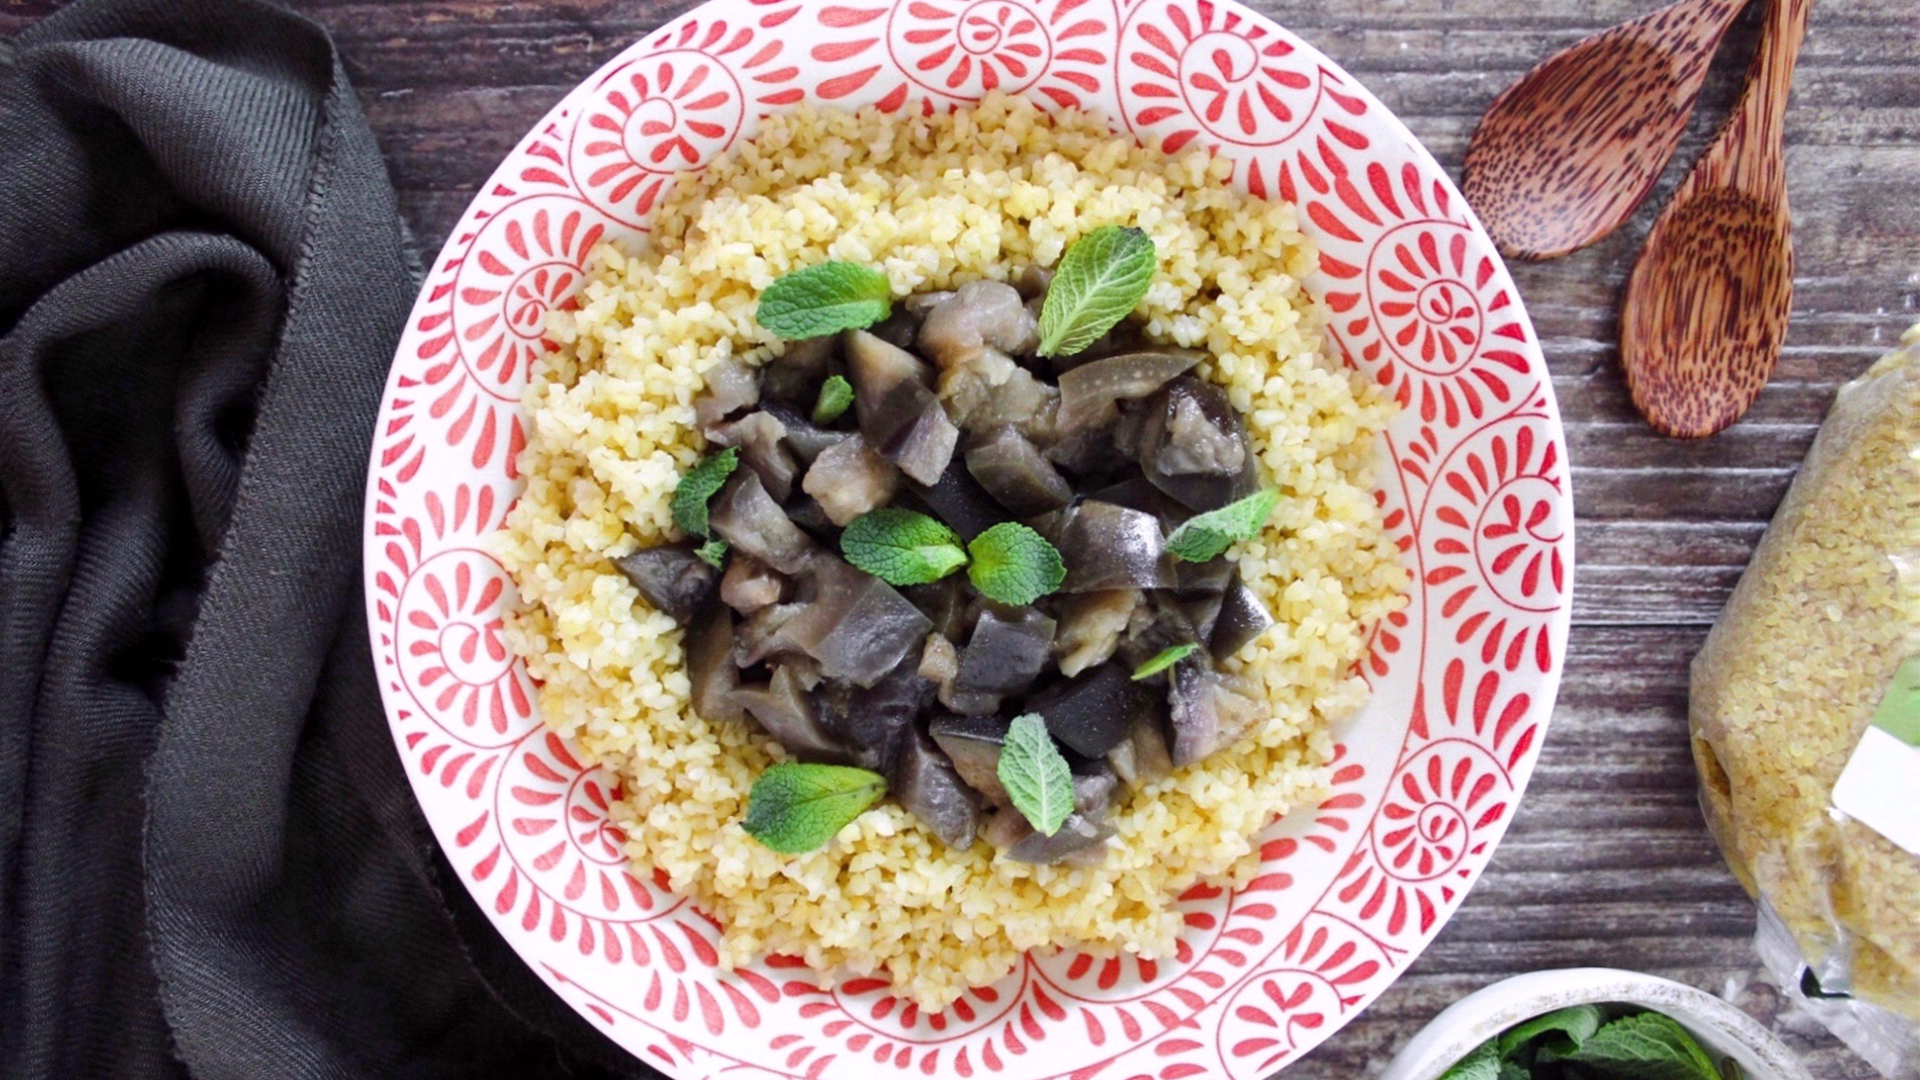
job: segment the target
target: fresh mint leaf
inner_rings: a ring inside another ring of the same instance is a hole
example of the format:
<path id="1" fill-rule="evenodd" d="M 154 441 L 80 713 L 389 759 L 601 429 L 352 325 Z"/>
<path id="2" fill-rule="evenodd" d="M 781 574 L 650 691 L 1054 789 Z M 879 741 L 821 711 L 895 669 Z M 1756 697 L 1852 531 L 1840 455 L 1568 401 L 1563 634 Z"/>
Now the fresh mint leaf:
<path id="1" fill-rule="evenodd" d="M 1499 1064 L 1497 1080 L 1532 1080 L 1532 1075 L 1529 1069 L 1515 1062 L 1502 1060 Z"/>
<path id="2" fill-rule="evenodd" d="M 1011 721 L 997 767 L 997 774 L 1013 805 L 1035 829 L 1048 836 L 1056 834 L 1073 809 L 1072 777 L 1068 763 L 1055 745 L 1040 714 L 1027 712 Z"/>
<path id="3" fill-rule="evenodd" d="M 721 488 L 738 465 L 739 452 L 737 447 L 729 447 L 719 452 L 703 457 L 682 477 L 671 498 L 669 506 L 674 523 L 684 532 L 692 536 L 707 537 L 709 533 L 708 516 L 708 502 Z"/>
<path id="4" fill-rule="evenodd" d="M 854 392 L 848 380 L 841 375 L 832 375 L 823 384 L 811 415 L 813 422 L 820 425 L 830 424 L 843 415 L 854 400 Z"/>
<path id="5" fill-rule="evenodd" d="M 695 551 L 696 556 L 709 565 L 717 569 L 722 568 L 729 545 L 724 539 L 713 538 L 700 545 Z"/>
<path id="6" fill-rule="evenodd" d="M 1509 1028 L 1499 1036 L 1498 1045 L 1500 1057 L 1510 1059 L 1529 1042 L 1550 1036 L 1543 1044 L 1562 1056 L 1573 1053 L 1599 1029 L 1604 1018 L 1599 1008 L 1589 1003 L 1562 1009 L 1538 1016 Z"/>
<path id="7" fill-rule="evenodd" d="M 845 826 L 877 801 L 886 792 L 886 780 L 880 774 L 857 768 L 820 764 L 786 762 L 769 767 L 756 781 L 750 791 L 743 829 L 770 850 L 789 854 L 811 851 L 824 845 Z"/>
<path id="8" fill-rule="evenodd" d="M 1279 502 L 1279 493 L 1271 488 L 1263 490 L 1220 508 L 1197 515 L 1181 525 L 1168 537 L 1167 547 L 1177 558 L 1191 562 L 1206 562 L 1221 555 L 1234 542 L 1250 539 L 1258 534 Z"/>
<path id="9" fill-rule="evenodd" d="M 1085 234 L 1067 249 L 1046 292 L 1039 321 L 1039 356 L 1071 355 L 1084 349 L 1133 311 L 1147 292 L 1157 268 L 1157 254 L 1153 241 L 1141 229 L 1108 225 Z"/>
<path id="10" fill-rule="evenodd" d="M 846 261 L 830 261 L 791 272 L 773 281 L 762 294 L 755 317 L 762 326 L 785 340 L 801 340 L 851 329 L 862 329 L 884 320 L 891 313 L 891 286 L 885 274 L 874 268 Z"/>
<path id="11" fill-rule="evenodd" d="M 946 525 L 926 515 L 896 507 L 882 507 L 853 520 L 839 539 L 842 551 L 850 564 L 893 585 L 923 584 L 943 578 L 967 562 L 967 553 L 961 548 L 959 537 Z"/>
<path id="12" fill-rule="evenodd" d="M 1500 1066 L 1498 1051 L 1494 1040 L 1488 1040 L 1480 1045 L 1441 1074 L 1440 1080 L 1499 1080 Z"/>
<path id="13" fill-rule="evenodd" d="M 1187 643 L 1169 647 L 1141 664 L 1135 670 L 1131 676 L 1134 681 L 1144 680 L 1169 668 L 1195 651 L 1199 647 L 1194 643 Z"/>
<path id="14" fill-rule="evenodd" d="M 971 560 L 968 572 L 973 585 L 989 598 L 1004 604 L 1025 606 L 1057 588 L 1065 578 L 1065 567 L 1058 550 L 1033 529 L 1016 522 L 1002 522 L 983 531 L 968 544 L 967 553 Z"/>
<path id="15" fill-rule="evenodd" d="M 1573 1053 L 1563 1056 L 1543 1051 L 1542 1059 L 1561 1060 L 1618 1080 L 1723 1080 L 1712 1058 L 1682 1026 L 1667 1016 L 1654 1012 L 1642 1012 L 1606 1022 Z"/>

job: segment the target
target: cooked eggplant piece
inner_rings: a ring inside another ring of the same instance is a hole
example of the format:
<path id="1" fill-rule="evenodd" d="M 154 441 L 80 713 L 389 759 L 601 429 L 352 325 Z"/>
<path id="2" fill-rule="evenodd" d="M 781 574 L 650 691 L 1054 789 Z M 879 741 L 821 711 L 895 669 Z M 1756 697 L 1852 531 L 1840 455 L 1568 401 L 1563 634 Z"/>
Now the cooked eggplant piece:
<path id="1" fill-rule="evenodd" d="M 962 781 L 954 765 L 928 734 L 917 727 L 909 727 L 889 776 L 891 793 L 940 839 L 951 847 L 964 850 L 972 844 L 979 824 L 981 796 Z"/>
<path id="2" fill-rule="evenodd" d="M 1009 805 L 1008 795 L 998 775 L 999 761 L 1009 727 L 1008 721 L 994 716 L 967 717 L 947 716 L 935 718 L 928 726 L 929 734 L 947 755 L 963 781 L 995 806 Z"/>
<path id="3" fill-rule="evenodd" d="M 917 718 L 934 701 L 935 685 L 919 673 L 919 657 L 910 653 L 871 688 L 853 690 L 849 696 L 841 727 L 861 766 L 884 772 L 891 768 Z"/>
<path id="4" fill-rule="evenodd" d="M 901 302 L 901 307 L 916 318 L 924 319 L 925 315 L 933 308 L 951 299 L 954 294 L 954 290 L 938 290 L 930 292 L 913 294 Z"/>
<path id="5" fill-rule="evenodd" d="M 737 550 L 752 556 L 784 573 L 796 574 L 805 569 L 819 549 L 812 539 L 790 520 L 789 515 L 768 493 L 757 473 L 749 469 L 737 471 L 711 503 L 709 515 L 710 528 Z"/>
<path id="6" fill-rule="evenodd" d="M 902 349 L 911 350 L 916 344 L 921 318 L 903 305 L 892 312 L 887 319 L 869 328 L 869 332 L 890 344 Z"/>
<path id="7" fill-rule="evenodd" d="M 1255 485 L 1255 469 L 1243 422 L 1220 387 L 1189 376 L 1176 379 L 1147 402 L 1138 459 L 1146 478 L 1166 494 L 1197 511 L 1212 510 L 1252 493 Z"/>
<path id="8" fill-rule="evenodd" d="M 810 412 L 804 412 L 799 408 L 779 402 L 766 402 L 761 409 L 780 422 L 786 429 L 784 443 L 799 461 L 810 464 L 823 451 L 848 436 L 846 432 L 819 427 L 809 420 Z M 806 408 L 811 409 L 811 401 Z"/>
<path id="9" fill-rule="evenodd" d="M 1256 721 L 1259 707 L 1253 700 L 1232 688 L 1227 680 L 1196 658 L 1190 658 L 1175 665 L 1168 701 L 1170 711 L 1171 761 L 1176 768 L 1193 763 L 1238 740 Z"/>
<path id="10" fill-rule="evenodd" d="M 1059 625 L 1053 642 L 1060 672 L 1067 677 L 1073 677 L 1111 658 L 1141 597 L 1139 590 L 1117 589 L 1061 596 L 1058 602 Z"/>
<path id="11" fill-rule="evenodd" d="M 761 394 L 761 378 L 754 369 L 736 360 L 725 360 L 708 369 L 704 376 L 705 387 L 694 399 L 696 421 L 701 430 L 711 436 L 711 431 L 729 417 L 757 403 Z"/>
<path id="12" fill-rule="evenodd" d="M 689 621 L 719 579 L 720 571 L 699 558 L 690 542 L 639 549 L 613 561 L 651 606 L 684 624 Z"/>
<path id="13" fill-rule="evenodd" d="M 1128 459 L 1117 453 L 1113 440 L 1113 430 L 1108 427 L 1096 427 L 1070 433 L 1062 432 L 1044 451 L 1048 459 L 1080 481 L 1082 487 L 1095 486 L 1121 469 L 1129 468 Z"/>
<path id="14" fill-rule="evenodd" d="M 959 440 L 959 432 L 936 397 L 915 380 L 900 381 L 871 413 L 861 412 L 861 430 L 868 443 L 909 477 L 923 484 L 935 483 L 952 460 Z"/>
<path id="15" fill-rule="evenodd" d="M 901 587 L 902 594 L 931 620 L 936 633 L 951 640 L 965 637 L 971 624 L 969 617 L 969 588 L 964 575 L 955 574 L 927 584 Z"/>
<path id="16" fill-rule="evenodd" d="M 871 687 L 916 649 L 933 627 L 930 621 L 889 584 L 837 560 L 820 559 L 810 579 L 811 597 L 804 609 L 782 628 L 782 634 L 820 663 L 827 677 L 848 680 L 862 687 Z"/>
<path id="17" fill-rule="evenodd" d="M 1158 521 L 1150 514 L 1108 503 L 1088 499 L 1078 505 L 1043 517 L 1034 526 L 1058 548 L 1067 571 L 1059 592 L 1074 593 L 1127 588 L 1147 589 L 1170 588 L 1177 584 L 1176 570 Z"/>
<path id="18" fill-rule="evenodd" d="M 960 660 L 954 688 L 958 692 L 1009 696 L 1024 693 L 1039 676 L 1048 660 L 1056 626 L 1055 620 L 1037 609 L 1025 608 L 1008 614 L 987 610 L 981 614 Z"/>
<path id="19" fill-rule="evenodd" d="M 785 502 L 791 492 L 793 481 L 800 467 L 784 442 L 789 432 L 784 424 L 768 411 L 760 410 L 713 429 L 708 436 L 717 445 L 739 447 L 741 454 L 741 461 L 760 477 L 763 485 L 776 502 Z"/>
<path id="20" fill-rule="evenodd" d="M 1069 504 L 1073 496 L 1072 488 L 1035 446 L 1009 424 L 995 428 L 965 453 L 965 463 L 969 472 L 993 499 L 1017 517 L 1026 517 L 1058 509 Z"/>
<path id="21" fill-rule="evenodd" d="M 732 557 L 720 582 L 720 597 L 726 605 L 743 615 L 750 615 L 782 598 L 787 584 L 786 579 L 751 556 L 742 554 Z"/>
<path id="22" fill-rule="evenodd" d="M 990 371 L 982 372 L 979 363 L 944 371 L 940 381 L 940 396 L 951 418 L 965 431 L 978 432 L 1010 424 L 1037 445 L 1050 445 L 1057 440 L 1058 389 L 994 354 L 995 364 Z"/>
<path id="23" fill-rule="evenodd" d="M 1060 863 L 1079 853 L 1093 849 L 1102 844 L 1114 834 L 1111 827 L 1076 812 L 1069 815 L 1055 834 L 1050 837 L 1030 827 L 1023 837 L 1003 850 L 1003 855 L 1011 861 L 1046 865 Z"/>
<path id="24" fill-rule="evenodd" d="M 839 440 L 816 457 L 803 479 L 802 489 L 815 500 L 835 526 L 844 527 L 856 518 L 890 501 L 898 489 L 901 473 L 891 462 L 877 453 L 858 435 L 842 435 Z"/>
<path id="25" fill-rule="evenodd" d="M 1028 264 L 1015 275 L 1012 283 L 1023 300 L 1032 301 L 1038 299 L 1043 300 L 1054 276 L 1054 270 L 1035 264 Z"/>
<path id="26" fill-rule="evenodd" d="M 848 746 L 823 724 L 820 713 L 794 669 L 783 665 L 776 667 L 769 682 L 744 683 L 732 693 L 731 699 L 748 712 L 764 729 L 790 753 L 804 761 L 852 765 L 855 759 Z"/>
<path id="27" fill-rule="evenodd" d="M 973 363 L 989 350 L 1005 356 L 1029 355 L 1038 344 L 1037 324 L 1016 287 L 999 282 L 981 279 L 961 286 L 950 298 L 929 308 L 919 329 L 916 346 L 943 369 Z"/>
<path id="28" fill-rule="evenodd" d="M 787 624 L 806 607 L 800 603 L 776 603 L 762 608 L 736 625 L 732 650 L 733 660 L 738 668 L 747 668 L 772 659 L 782 660 L 805 654 L 783 631 Z"/>
<path id="29" fill-rule="evenodd" d="M 739 684 L 738 671 L 732 653 L 734 642 L 734 615 L 722 604 L 710 601 L 703 605 L 687 628 L 683 641 L 691 690 L 690 697 L 695 713 L 708 722 L 738 721 L 744 718 L 743 708 L 730 697 Z"/>
<path id="30" fill-rule="evenodd" d="M 1005 519 L 1005 513 L 972 476 L 961 459 L 952 460 L 934 484 L 929 485 L 912 481 L 908 486 L 934 515 L 950 527 L 965 541 L 969 542 L 985 530 Z"/>
<path id="31" fill-rule="evenodd" d="M 855 391 L 855 410 L 862 431 L 876 418 L 887 399 L 904 383 L 913 382 L 928 390 L 933 386 L 933 371 L 924 361 L 866 331 L 852 330 L 841 334 L 841 348 L 847 362 L 848 377 Z"/>
<path id="32" fill-rule="evenodd" d="M 1236 654 L 1249 643 L 1259 637 L 1273 622 L 1273 618 L 1258 598 L 1240 579 L 1236 571 L 1229 586 L 1224 592 L 1218 616 L 1211 629 L 1207 649 L 1215 659 L 1223 660 Z"/>
<path id="33" fill-rule="evenodd" d="M 960 653 L 944 634 L 929 634 L 921 653 L 919 670 L 921 675 L 935 684 L 937 701 L 948 710 L 962 716 L 989 716 L 998 710 L 1001 700 L 1000 696 L 989 693 L 957 691 L 954 685 L 959 673 Z"/>
<path id="34" fill-rule="evenodd" d="M 1106 502 L 1151 514 L 1160 522 L 1163 532 L 1169 535 L 1180 525 L 1193 515 L 1193 511 L 1164 493 L 1139 474 L 1090 492 L 1086 496 L 1086 500 Z M 1181 567 L 1193 564 L 1180 563 Z"/>
<path id="35" fill-rule="evenodd" d="M 1174 768 L 1164 732 L 1163 717 L 1141 713 L 1134 717 L 1127 740 L 1117 745 L 1107 756 L 1107 763 L 1126 784 L 1137 787 L 1169 775 Z"/>
<path id="36" fill-rule="evenodd" d="M 1237 579 L 1234 564 L 1222 556 L 1202 563 L 1176 561 L 1177 594 L 1185 599 L 1205 595 L 1220 595 Z"/>
<path id="37" fill-rule="evenodd" d="M 1124 667 L 1107 663 L 1069 681 L 1053 686 L 1027 701 L 1026 710 L 1039 713 L 1053 738 L 1085 758 L 1101 758 L 1127 737 L 1135 714 L 1152 710 L 1153 692 L 1132 681 Z"/>
<path id="38" fill-rule="evenodd" d="M 1111 356 L 1076 366 L 1060 375 L 1061 404 L 1060 421 L 1063 430 L 1068 432 L 1111 423 L 1115 417 L 1117 401 L 1146 398 L 1199 363 L 1204 353 L 1181 350 L 1134 352 Z"/>

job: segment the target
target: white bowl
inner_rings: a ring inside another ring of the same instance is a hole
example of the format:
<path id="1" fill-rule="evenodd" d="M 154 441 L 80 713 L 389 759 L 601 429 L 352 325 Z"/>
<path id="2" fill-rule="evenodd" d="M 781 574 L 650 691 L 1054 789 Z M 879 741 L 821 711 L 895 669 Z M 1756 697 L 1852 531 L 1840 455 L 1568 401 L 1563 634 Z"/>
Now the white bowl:
<path id="1" fill-rule="evenodd" d="M 1789 1049 L 1761 1025 L 1732 1004 L 1696 988 L 1651 975 L 1606 968 L 1574 968 L 1527 973 L 1494 983 L 1453 1004 L 1422 1029 L 1393 1059 L 1378 1080 L 1434 1080 L 1474 1048 L 1505 1029 L 1530 1018 L 1574 1005 L 1612 1003 L 1638 1006 L 1667 1015 L 1688 1029 L 1715 1058 L 1732 1058 L 1750 1080 L 1810 1080 L 1809 1074 Z"/>

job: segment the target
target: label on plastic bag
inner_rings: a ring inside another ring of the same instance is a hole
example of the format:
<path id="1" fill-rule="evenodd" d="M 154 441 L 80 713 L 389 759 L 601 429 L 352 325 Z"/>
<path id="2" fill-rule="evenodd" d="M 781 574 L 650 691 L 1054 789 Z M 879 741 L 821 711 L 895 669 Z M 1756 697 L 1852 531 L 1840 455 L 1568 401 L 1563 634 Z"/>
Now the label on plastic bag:
<path id="1" fill-rule="evenodd" d="M 1871 722 L 1832 791 L 1834 808 L 1874 830 L 1910 853 L 1920 855 L 1920 800 L 1915 793 L 1920 787 L 1920 657 L 1910 657 L 1900 665 Z"/>

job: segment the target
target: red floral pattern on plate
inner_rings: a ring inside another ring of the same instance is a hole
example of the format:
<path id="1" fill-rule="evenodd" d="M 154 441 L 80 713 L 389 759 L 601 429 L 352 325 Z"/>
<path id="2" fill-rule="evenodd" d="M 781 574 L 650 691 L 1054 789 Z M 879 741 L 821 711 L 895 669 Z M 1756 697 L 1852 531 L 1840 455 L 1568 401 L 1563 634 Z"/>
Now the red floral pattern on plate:
<path id="1" fill-rule="evenodd" d="M 1440 169 L 1383 108 L 1314 48 L 1243 6 L 1218 0 L 715 0 L 647 36 L 564 99 L 489 179 L 431 271 L 395 360 L 371 461 L 366 542 L 369 624 L 395 739 L 422 806 L 454 866 L 504 934 L 555 990 L 640 1058 L 676 1077 L 1255 1077 L 1269 1074 L 1324 1039 L 1380 992 L 1435 934 L 1485 865 L 1525 786 L 1557 686 L 1571 597 L 1571 505 L 1565 449 L 1540 350 L 1505 269 Z M 1170 958 L 1032 955 L 1014 973 L 934 1014 L 915 1009 L 872 978 L 824 990 L 799 960 L 777 956 L 732 973 L 720 969 L 716 927 L 658 881 L 633 876 L 608 813 L 618 782 L 538 723 L 532 682 L 499 636 L 509 585 L 485 545 L 520 486 L 512 463 L 526 436 L 518 401 L 549 310 L 570 303 L 589 250 L 604 237 L 639 234 L 676 173 L 703 166 L 752 133 L 763 116 L 807 100 L 920 112 L 959 105 L 995 89 L 1110 114 L 1119 128 L 1172 152 L 1204 145 L 1234 162 L 1234 181 L 1256 195 L 1293 200 L 1323 253 L 1312 287 L 1327 300 L 1337 350 L 1407 406 L 1383 440 L 1379 503 L 1416 579 L 1410 607 L 1372 629 L 1361 670 L 1376 692 L 1364 716 L 1342 728 L 1331 796 L 1262 833 L 1258 875 L 1240 890 L 1197 885 L 1177 901 L 1187 928 Z"/>

